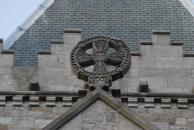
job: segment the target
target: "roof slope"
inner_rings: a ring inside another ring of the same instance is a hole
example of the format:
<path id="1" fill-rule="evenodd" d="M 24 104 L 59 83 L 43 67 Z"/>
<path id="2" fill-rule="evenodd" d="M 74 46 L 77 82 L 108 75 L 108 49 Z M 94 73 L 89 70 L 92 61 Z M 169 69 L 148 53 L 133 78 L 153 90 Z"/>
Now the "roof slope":
<path id="1" fill-rule="evenodd" d="M 41 49 L 48 49 L 50 46 L 50 39 L 62 39 L 63 31 L 64 28 L 82 28 L 82 39 L 89 38 L 95 36 L 102 36 L 115 37 L 124 41 L 129 44 L 131 51 L 139 51 L 139 41 L 142 39 L 151 39 L 152 34 L 152 30 L 171 30 L 171 40 L 184 41 L 184 51 L 187 53 L 194 53 L 194 21 L 192 16 L 182 4 L 179 0 L 111 0 L 80 0 L 82 1 L 74 0 L 55 0 L 53 3 L 44 13 L 15 43 L 11 48 L 14 49 L 15 53 L 14 65 L 20 66 L 33 65 L 37 65 L 37 51 Z"/>

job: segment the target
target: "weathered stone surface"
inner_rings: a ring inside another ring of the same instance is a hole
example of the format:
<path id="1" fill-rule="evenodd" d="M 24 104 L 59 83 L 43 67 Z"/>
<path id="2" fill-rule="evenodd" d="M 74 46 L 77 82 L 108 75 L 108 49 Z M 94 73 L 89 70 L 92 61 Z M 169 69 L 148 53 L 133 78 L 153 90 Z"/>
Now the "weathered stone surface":
<path id="1" fill-rule="evenodd" d="M 0 130 L 8 130 L 8 126 L 6 125 L 2 125 L 0 122 Z"/>
<path id="2" fill-rule="evenodd" d="M 166 109 L 155 107 L 157 108 L 141 108 L 137 107 L 139 108 L 131 108 L 146 118 L 151 121 L 162 130 L 193 130 L 193 124 L 194 120 L 193 118 L 194 114 L 193 113 L 193 109 L 177 109 L 179 108 Z"/>
<path id="3" fill-rule="evenodd" d="M 171 40 L 170 42 L 171 39 L 170 38 L 169 32 L 168 34 L 154 34 L 153 37 L 153 44 L 161 46 L 170 45 Z"/>
<path id="4" fill-rule="evenodd" d="M 35 122 L 35 128 L 38 129 L 42 129 L 43 128 L 51 122 L 53 120 L 43 119 L 36 119 Z"/>
<path id="5" fill-rule="evenodd" d="M 13 118 L 11 117 L 0 117 L 0 124 L 3 125 L 12 125 L 13 121 Z"/>
<path id="6" fill-rule="evenodd" d="M 17 84 L 18 89 L 17 87 L 17 89 L 20 91 L 29 91 L 29 87 L 31 82 L 38 82 L 38 67 L 34 66 L 36 67 L 13 67 L 12 70 L 12 75 L 14 80 Z"/>
<path id="7" fill-rule="evenodd" d="M 73 119 L 67 124 L 63 126 L 60 130 L 67 130 L 71 129 L 76 130 L 80 130 L 80 128 L 83 130 L 120 130 L 118 129 L 127 130 L 142 130 L 142 129 L 130 121 L 125 118 L 113 109 L 106 105 L 104 102 L 100 101 L 96 101 L 95 103 L 90 106 L 79 115 Z"/>
<path id="8" fill-rule="evenodd" d="M 16 117 L 14 118 L 13 119 L 13 127 L 16 128 L 27 129 L 34 128 L 34 119 L 30 117 L 25 118 L 27 117 Z"/>
<path id="9" fill-rule="evenodd" d="M 152 56 L 154 55 L 160 57 L 166 57 L 170 56 L 171 57 L 182 57 L 183 55 L 183 47 L 181 46 L 172 46 L 168 45 L 164 46 L 152 45 L 145 45 L 141 46 L 141 55 L 144 56 Z"/>

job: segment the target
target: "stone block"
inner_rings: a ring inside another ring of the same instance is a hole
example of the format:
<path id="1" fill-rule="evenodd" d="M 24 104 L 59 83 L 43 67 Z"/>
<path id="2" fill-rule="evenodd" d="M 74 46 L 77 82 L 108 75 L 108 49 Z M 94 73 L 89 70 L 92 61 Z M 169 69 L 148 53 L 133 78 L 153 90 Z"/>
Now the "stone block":
<path id="1" fill-rule="evenodd" d="M 51 47 L 51 52 L 53 56 L 53 54 L 56 55 L 64 55 L 66 51 L 66 47 L 65 49 L 66 46 L 63 44 L 52 44 Z"/>
<path id="2" fill-rule="evenodd" d="M 190 78 L 192 74 L 192 70 L 191 69 L 187 69 L 181 68 L 182 69 L 178 68 L 165 68 L 164 70 L 163 68 L 164 76 L 168 78 L 174 77 L 175 79 L 175 77 L 180 78 Z"/>
<path id="3" fill-rule="evenodd" d="M 172 106 L 171 99 L 169 98 L 162 98 L 161 101 L 161 108 L 171 108 Z"/>
<path id="4" fill-rule="evenodd" d="M 65 32 L 63 37 L 64 43 L 65 44 L 71 44 L 75 46 L 81 39 L 81 33 L 77 32 L 73 33 L 75 32 Z"/>
<path id="5" fill-rule="evenodd" d="M 31 111 L 40 112 L 49 113 L 53 113 L 53 108 L 51 107 L 31 107 Z"/>
<path id="6" fill-rule="evenodd" d="M 139 69 L 137 68 L 131 68 L 124 77 L 125 78 L 134 78 L 139 76 Z"/>
<path id="7" fill-rule="evenodd" d="M 56 104 L 56 97 L 47 96 L 46 99 L 46 106 L 54 107 Z"/>
<path id="8" fill-rule="evenodd" d="M 184 78 L 173 77 L 169 78 L 171 77 L 167 78 L 168 82 L 168 88 L 191 88 L 190 85 L 190 80 L 191 79 L 187 78 L 182 77 Z"/>
<path id="9" fill-rule="evenodd" d="M 194 68 L 194 58 L 192 57 L 183 57 L 182 66 L 182 68 L 186 68 L 190 69 Z"/>
<path id="10" fill-rule="evenodd" d="M 21 91 L 29 91 L 30 87 L 30 83 L 37 82 L 38 82 L 38 72 L 39 70 L 37 66 L 27 66 L 23 67 L 19 66 L 15 66 L 13 67 L 12 68 L 12 75 L 10 75 L 14 77 L 13 78 L 17 85 L 16 85 L 18 90 Z"/>
<path id="11" fill-rule="evenodd" d="M 0 90 L 3 91 L 16 91 L 17 89 L 17 84 L 12 75 L 0 75 Z"/>
<path id="12" fill-rule="evenodd" d="M 164 46 L 162 45 L 166 46 L 164 45 L 170 45 L 171 39 L 170 40 L 170 35 L 168 34 L 153 34 L 152 40 L 153 38 L 153 44 L 155 45 L 159 45 Z"/>
<path id="13" fill-rule="evenodd" d="M 63 68 L 65 67 L 65 64 L 61 62 L 59 62 L 59 59 L 63 58 L 65 62 L 66 60 L 66 56 L 60 56 L 59 58 L 59 55 L 39 55 L 38 58 L 38 64 L 40 67 L 44 67 L 48 68 L 52 67 Z"/>
<path id="14" fill-rule="evenodd" d="M 178 125 L 184 126 L 188 123 L 187 122 L 185 118 L 180 116 L 181 115 L 176 115 L 175 118 L 175 124 Z"/>
<path id="15" fill-rule="evenodd" d="M 132 56 L 131 65 L 131 67 L 132 69 L 137 68 L 155 68 L 156 66 L 156 57 L 154 56 L 142 57 Z"/>
<path id="16" fill-rule="evenodd" d="M 72 97 L 63 97 L 63 106 L 66 107 L 71 107 L 73 103 L 72 102 Z"/>
<path id="17" fill-rule="evenodd" d="M 141 81 L 139 82 L 138 91 L 141 92 L 148 93 L 149 91 L 149 85 L 147 81 Z"/>
<path id="18" fill-rule="evenodd" d="M 156 57 L 156 66 L 159 68 L 181 68 L 183 63 L 183 62 L 182 58 L 168 57 Z"/>
<path id="19" fill-rule="evenodd" d="M 144 107 L 147 108 L 154 108 L 155 107 L 154 102 L 154 98 L 144 98 L 144 104 L 145 102 Z"/>
<path id="20" fill-rule="evenodd" d="M 128 98 L 128 107 L 133 108 L 137 108 L 138 106 L 138 98 Z"/>
<path id="21" fill-rule="evenodd" d="M 23 104 L 23 96 L 13 96 L 13 103 L 12 101 L 13 106 L 22 106 Z"/>
<path id="22" fill-rule="evenodd" d="M 150 56 L 165 57 L 182 57 L 183 55 L 183 47 L 181 46 L 161 46 L 155 45 L 153 46 L 141 46 L 141 55 L 144 56 Z"/>
<path id="23" fill-rule="evenodd" d="M 157 126 L 159 128 L 161 129 L 159 130 L 169 130 L 169 126 L 170 128 L 169 123 L 170 122 L 153 122 L 153 124 Z"/>
<path id="24" fill-rule="evenodd" d="M 138 76 L 141 77 L 164 77 L 164 69 L 156 68 L 139 68 L 138 71 Z"/>
<path id="25" fill-rule="evenodd" d="M 188 107 L 188 99 L 184 98 L 178 98 L 178 108 L 183 109 L 187 109 Z"/>
<path id="26" fill-rule="evenodd" d="M 29 101 L 29 105 L 32 106 L 39 106 L 40 102 L 39 97 L 37 96 L 30 96 Z"/>
<path id="27" fill-rule="evenodd" d="M 3 66 L 8 67 L 12 67 L 13 65 L 13 54 L 2 54 L 0 57 L 0 66 L 2 67 Z"/>
<path id="28" fill-rule="evenodd" d="M 33 122 L 35 122 L 33 118 L 27 117 L 14 117 L 13 122 L 13 127 L 16 128 L 27 129 L 34 128 L 35 123 Z"/>
<path id="29" fill-rule="evenodd" d="M 6 104 L 6 96 L 0 96 L 0 106 L 5 106 Z"/>
<path id="30" fill-rule="evenodd" d="M 12 125 L 13 123 L 13 117 L 2 117 L 1 115 L 0 120 L 0 124 L 3 125 Z"/>
<path id="31" fill-rule="evenodd" d="M 0 75 L 11 75 L 11 68 L 9 67 L 2 67 L 4 66 L 0 67 Z"/>
<path id="32" fill-rule="evenodd" d="M 47 125 L 52 122 L 52 120 L 46 119 L 36 119 L 35 122 L 35 128 L 37 129 L 41 129 L 45 127 Z"/>

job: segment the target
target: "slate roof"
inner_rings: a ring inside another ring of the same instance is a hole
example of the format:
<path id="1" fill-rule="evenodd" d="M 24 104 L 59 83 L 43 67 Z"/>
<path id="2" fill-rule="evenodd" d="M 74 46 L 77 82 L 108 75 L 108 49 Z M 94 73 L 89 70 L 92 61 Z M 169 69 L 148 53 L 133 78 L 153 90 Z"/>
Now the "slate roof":
<path id="1" fill-rule="evenodd" d="M 124 41 L 128 44 L 131 50 L 131 51 L 139 52 L 139 41 L 143 39 L 151 40 L 152 30 L 171 30 L 171 40 L 184 41 L 184 53 L 194 53 L 194 21 L 192 16 L 179 0 L 55 0 L 53 3 L 41 16 L 15 43 L 11 48 L 15 51 L 14 65 L 19 66 L 29 66 L 37 64 L 37 52 L 40 50 L 47 49 L 50 47 L 50 43 L 51 39 L 62 39 L 63 33 L 64 28 L 82 28 L 82 39 L 89 38 L 95 36 L 102 36 L 115 37 Z"/>

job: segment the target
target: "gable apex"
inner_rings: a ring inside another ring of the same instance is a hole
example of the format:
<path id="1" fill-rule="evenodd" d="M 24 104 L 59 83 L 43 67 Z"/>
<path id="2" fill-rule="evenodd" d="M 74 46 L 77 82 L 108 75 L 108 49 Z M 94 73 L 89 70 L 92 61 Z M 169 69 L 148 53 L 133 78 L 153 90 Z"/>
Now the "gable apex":
<path id="1" fill-rule="evenodd" d="M 67 123 L 72 119 L 77 116 L 81 112 L 90 106 L 95 102 L 98 100 L 100 100 L 112 108 L 127 119 L 135 124 L 139 127 L 145 130 L 161 130 L 158 128 L 149 121 L 142 117 L 132 110 L 130 109 L 119 101 L 108 95 L 108 94 L 101 90 L 96 90 L 81 100 L 76 103 L 73 107 L 46 126 L 43 130 L 57 130 L 63 126 Z"/>

